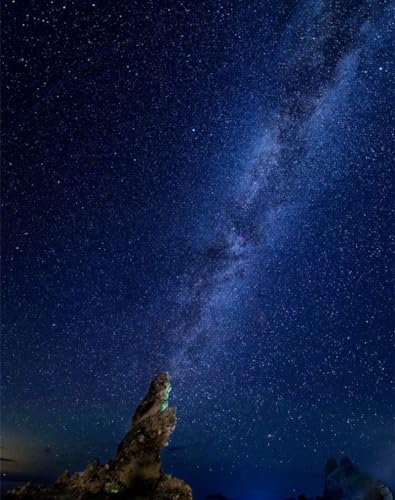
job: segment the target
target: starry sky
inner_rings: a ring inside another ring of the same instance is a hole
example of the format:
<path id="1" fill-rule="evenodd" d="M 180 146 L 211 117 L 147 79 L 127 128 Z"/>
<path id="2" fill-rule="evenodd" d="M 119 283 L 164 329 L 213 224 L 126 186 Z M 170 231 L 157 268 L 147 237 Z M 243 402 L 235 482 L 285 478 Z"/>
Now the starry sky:
<path id="1" fill-rule="evenodd" d="M 172 403 L 177 406 L 178 424 L 169 447 L 163 452 L 164 470 L 190 482 L 198 499 L 217 490 L 237 500 L 278 499 L 300 492 L 321 493 L 325 458 L 346 454 L 374 476 L 393 485 L 395 443 L 394 420 L 393 187 L 391 181 L 393 76 L 394 0 L 231 0 L 201 1 L 3 0 L 2 157 L 2 469 L 5 479 L 52 478 L 66 468 L 81 471 L 92 457 L 108 460 L 128 427 L 131 414 L 156 372 L 169 370 L 173 382 Z"/>

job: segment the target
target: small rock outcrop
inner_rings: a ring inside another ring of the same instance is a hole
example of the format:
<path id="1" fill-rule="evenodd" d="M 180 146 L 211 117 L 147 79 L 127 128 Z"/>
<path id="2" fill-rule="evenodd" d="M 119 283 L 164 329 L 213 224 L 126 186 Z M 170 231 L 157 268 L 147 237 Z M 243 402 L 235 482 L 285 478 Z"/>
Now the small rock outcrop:
<path id="1" fill-rule="evenodd" d="M 338 464 L 334 458 L 328 459 L 325 470 L 324 500 L 389 500 L 393 500 L 393 496 L 388 487 L 374 480 L 366 474 L 361 472 L 347 457 L 343 457 Z"/>
<path id="2" fill-rule="evenodd" d="M 122 499 L 155 500 L 192 500 L 192 489 L 183 481 L 163 473 L 161 468 L 160 451 L 167 443 L 176 425 L 176 408 L 167 406 L 171 387 L 168 373 L 162 373 L 151 382 L 147 395 L 140 404 L 133 416 L 130 429 L 119 445 L 115 458 L 102 466 L 98 460 L 93 460 L 82 473 L 75 473 L 71 477 L 67 471 L 63 472 L 53 484 L 40 487 L 28 484 L 10 491 L 6 496 L 7 500 L 22 499 L 93 500 Z"/>
<path id="3" fill-rule="evenodd" d="M 394 500 L 392 492 L 386 485 L 374 480 L 369 476 L 361 471 L 353 464 L 349 458 L 343 456 L 339 463 L 333 458 L 328 459 L 324 471 L 325 480 L 324 483 L 324 492 L 322 496 L 317 496 L 315 500 Z M 297 500 L 312 500 L 302 494 L 297 497 Z"/>

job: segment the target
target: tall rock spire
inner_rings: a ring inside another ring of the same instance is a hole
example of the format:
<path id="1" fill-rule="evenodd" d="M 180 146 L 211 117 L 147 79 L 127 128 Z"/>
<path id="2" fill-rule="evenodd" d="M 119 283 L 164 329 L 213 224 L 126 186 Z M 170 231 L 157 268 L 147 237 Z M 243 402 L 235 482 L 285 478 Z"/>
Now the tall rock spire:
<path id="1" fill-rule="evenodd" d="M 103 500 L 120 498 L 124 499 L 155 500 L 192 500 L 192 489 L 183 481 L 163 473 L 160 457 L 160 451 L 167 443 L 176 425 L 176 408 L 167 406 L 171 389 L 169 374 L 165 372 L 160 374 L 152 380 L 147 394 L 137 408 L 133 416 L 130 429 L 120 443 L 115 458 L 102 466 L 98 460 L 93 460 L 82 473 L 77 473 L 71 476 L 66 470 L 56 482 L 48 486 L 38 487 L 29 484 L 13 490 L 7 494 L 6 499 L 31 499 L 88 500 L 92 499 Z"/>

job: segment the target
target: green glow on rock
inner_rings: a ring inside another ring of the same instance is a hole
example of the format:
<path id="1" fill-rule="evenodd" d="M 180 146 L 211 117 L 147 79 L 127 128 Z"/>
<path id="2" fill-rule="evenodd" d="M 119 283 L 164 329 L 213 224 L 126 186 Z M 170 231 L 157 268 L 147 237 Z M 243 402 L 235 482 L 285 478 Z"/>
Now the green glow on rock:
<path id="1" fill-rule="evenodd" d="M 168 383 L 167 383 L 163 391 L 163 399 L 159 407 L 159 412 L 161 412 L 167 409 L 169 404 L 169 401 L 168 401 L 171 390 L 171 385 Z"/>

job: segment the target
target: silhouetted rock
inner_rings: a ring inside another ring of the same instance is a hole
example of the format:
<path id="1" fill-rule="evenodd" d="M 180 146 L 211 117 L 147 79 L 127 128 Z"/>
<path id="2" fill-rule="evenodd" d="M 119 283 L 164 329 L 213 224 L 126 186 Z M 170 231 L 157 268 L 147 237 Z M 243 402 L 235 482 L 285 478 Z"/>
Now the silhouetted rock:
<path id="1" fill-rule="evenodd" d="M 394 500 L 392 493 L 388 487 L 374 480 L 369 476 L 361 472 L 351 461 L 348 457 L 343 457 L 338 464 L 334 458 L 328 459 L 324 470 L 325 479 L 323 496 L 317 496 L 315 500 Z M 303 495 L 299 495 L 298 500 L 309 500 Z"/>
<path id="2" fill-rule="evenodd" d="M 208 500 L 208 499 L 213 500 L 229 500 L 228 497 L 226 497 L 220 493 L 216 492 L 218 493 L 212 493 L 207 495 L 205 498 Z"/>
<path id="3" fill-rule="evenodd" d="M 148 393 L 138 407 L 133 416 L 130 429 L 118 447 L 116 457 L 102 466 L 96 458 L 88 465 L 83 473 L 71 475 L 65 470 L 54 483 L 48 486 L 38 487 L 33 486 L 29 483 L 13 490 L 6 495 L 6 500 L 19 499 L 41 499 L 76 500 L 105 499 L 174 500 L 192 500 L 192 492 L 190 486 L 183 481 L 162 473 L 161 469 L 160 452 L 167 442 L 176 425 L 176 409 L 168 407 L 168 400 L 171 388 L 168 373 L 162 373 L 152 381 Z"/>
<path id="4" fill-rule="evenodd" d="M 325 470 L 325 477 L 324 500 L 393 500 L 393 496 L 389 488 L 375 481 L 368 475 L 360 471 L 351 461 L 348 457 L 343 457 L 335 468 L 336 461 L 332 462 L 328 461 Z"/>

